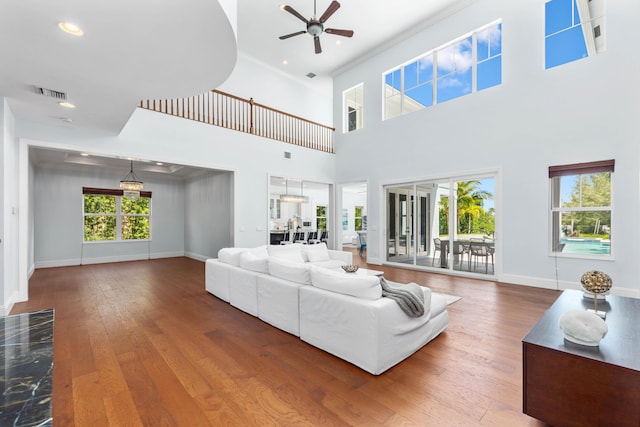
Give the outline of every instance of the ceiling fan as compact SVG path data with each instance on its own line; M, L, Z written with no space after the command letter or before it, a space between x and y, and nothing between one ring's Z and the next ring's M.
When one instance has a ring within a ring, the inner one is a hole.
M320 17L319 19L316 19L316 0L314 0L314 13L313 18L309 19L305 18L293 8L287 5L281 5L281 9L290 13L295 16L306 24L306 30L300 31L278 37L282 40L295 36L307 33L314 37L315 53L318 54L322 52L319 36L324 32L328 34L332 34L347 37L352 37L354 33L352 30L345 30L328 28L324 28L324 24L328 19L332 15L340 8L340 3L334 0Z

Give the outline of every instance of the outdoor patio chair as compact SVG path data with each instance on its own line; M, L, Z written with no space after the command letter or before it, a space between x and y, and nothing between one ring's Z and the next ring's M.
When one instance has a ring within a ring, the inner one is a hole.
M471 271L471 265L475 256L475 261L474 268L478 267L477 266L479 256L480 257L484 258L485 268L485 274L489 273L488 272L488 267L489 257L491 257L491 261L492 269L494 268L494 254L495 250L493 244L475 242L471 242L469 246L469 271Z
M328 232L326 231L322 231L321 234L320 241L326 243L327 243L328 237Z
M458 241L454 241L453 245L454 263L455 261L455 257L458 256L459 258L459 263L461 270L463 267L464 255L469 253L469 247L462 242Z

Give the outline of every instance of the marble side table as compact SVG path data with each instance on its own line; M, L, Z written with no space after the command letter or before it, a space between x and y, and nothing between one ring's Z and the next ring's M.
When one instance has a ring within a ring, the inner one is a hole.
M50 309L36 312L0 317L0 392L0 426L14 426L18 427L37 426L52 426L52 396L54 311Z

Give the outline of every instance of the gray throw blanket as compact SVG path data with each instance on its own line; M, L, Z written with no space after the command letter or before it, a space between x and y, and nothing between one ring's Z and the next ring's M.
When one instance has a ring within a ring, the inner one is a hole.
M393 299L408 316L413 317L420 317L425 313L424 304L424 295L421 287L415 283L403 284L387 281L382 277L380 281L382 289L382 293L383 297L387 297Z

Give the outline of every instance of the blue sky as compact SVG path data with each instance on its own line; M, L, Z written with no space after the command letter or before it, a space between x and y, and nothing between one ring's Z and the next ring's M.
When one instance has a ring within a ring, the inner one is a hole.
M575 0L549 0L545 5L545 68L547 69L583 58L588 56L587 50L582 29L577 6Z
M437 102L441 103L468 94L472 93L473 37L469 36L437 50ZM477 40L476 48L478 61L476 69L477 77L477 90L482 90L500 84L502 76L502 24L500 23L476 32ZM433 58L433 53L430 53L404 66L404 93L408 97L425 107L433 105L433 79L434 75ZM401 91L401 68L385 75L385 83L399 91Z

